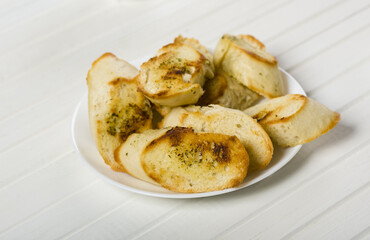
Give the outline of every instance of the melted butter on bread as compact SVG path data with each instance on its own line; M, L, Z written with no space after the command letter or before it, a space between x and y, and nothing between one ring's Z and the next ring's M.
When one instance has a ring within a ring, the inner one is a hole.
M173 107L176 106L196 103L200 97L204 92L202 88L207 78L213 78L213 65L208 58L207 58L195 48L190 45L180 42L176 42L167 45L158 51L157 55L146 62L142 64L140 73L138 77L138 84L139 90L155 104Z

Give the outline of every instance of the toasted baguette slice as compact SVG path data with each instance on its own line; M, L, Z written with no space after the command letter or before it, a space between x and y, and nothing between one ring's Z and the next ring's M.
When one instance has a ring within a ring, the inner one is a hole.
M163 47L158 53L157 55L141 65L141 70L138 79L138 89L155 104L173 107L183 105L196 103L204 91L203 91L202 87L207 78L213 78L213 72L208 59L193 47L189 45L181 43L173 43Z
M158 184L170 190L178 192L187 192L191 193L200 192L214 191L237 186L243 181L247 173L249 161L248 154L239 139L234 136L229 136L221 134L207 133L196 133L190 128L183 128L177 127L169 129L150 130L140 134L133 134L129 138L117 151L118 158L126 168L130 174L140 179L151 183Z
M252 91L248 88L232 77L221 71L218 71L213 79L208 80L205 84L203 88L205 92L199 100L198 104L204 106L211 104L217 104L226 107L236 109L243 110L247 108L253 104L256 100L260 98L260 95Z
M288 147L303 144L313 140L332 129L340 120L340 114L332 111L320 103L302 95L294 94L290 94L285 96L269 100L249 108L243 111L258 121L266 131L274 142L281 146Z
M242 35L234 36L226 34L219 40L214 53L214 60L216 68L220 68L229 75L233 77L248 88L268 98L272 98L282 96L284 92L284 87L282 77L278 67L277 60L265 50L265 46L259 41L251 35Z
M220 133L238 137L241 141L249 154L250 160L249 170L252 171L263 169L268 165L272 158L273 150L273 146L269 137L262 127L253 119L241 111L222 107L217 105L211 105L208 107L190 106L185 108L178 107L173 109L162 121L162 127L169 127L179 126L186 127L192 127L197 132L203 132Z
M87 74L89 116L90 128L97 147L106 164L110 165L113 170L120 171L124 171L121 165L115 162L114 157L114 151L131 133L143 131L150 128L152 116L150 103L141 93L137 92L137 86L134 77L138 74L138 70L127 62L116 57L110 53L106 53L96 60Z

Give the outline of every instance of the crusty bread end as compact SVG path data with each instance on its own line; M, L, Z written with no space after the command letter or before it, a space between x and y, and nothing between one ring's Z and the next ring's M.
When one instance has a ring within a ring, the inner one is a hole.
M267 101L246 109L244 112L257 120L266 131L274 142L281 146L288 147L303 144L313 140L332 129L340 120L340 114L330 110L322 104L305 96L297 94L288 94L288 95Z

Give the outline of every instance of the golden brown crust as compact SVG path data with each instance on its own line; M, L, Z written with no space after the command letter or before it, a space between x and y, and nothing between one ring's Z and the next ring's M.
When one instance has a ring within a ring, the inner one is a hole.
M273 65L277 65L277 61L275 57L270 55L268 56L272 59L268 59L261 56L238 45L235 45L239 50L246 53L255 59L259 61ZM265 45L253 36L251 35L238 35L238 37L239 37L247 42L248 42L258 49L264 52L266 52L265 49Z
M273 65L277 65L277 61L275 57L273 55L272 58L274 59L270 60L266 59L255 53L247 50L238 46L236 46L239 50L244 52L246 53L255 59L261 62L262 62Z
M265 50L265 45L256 38L254 36L250 35L244 35L240 34L242 35L237 35L241 38L247 41L252 43L260 49L263 50Z
M92 63L92 67L94 67L98 62L107 57L112 57L116 58L117 57L113 54L109 52L107 52L101 55L101 56Z
M197 39L191 38L186 38L181 35L177 36L174 40L174 43L185 43L183 42L188 41L194 44L195 45L201 45L199 41Z

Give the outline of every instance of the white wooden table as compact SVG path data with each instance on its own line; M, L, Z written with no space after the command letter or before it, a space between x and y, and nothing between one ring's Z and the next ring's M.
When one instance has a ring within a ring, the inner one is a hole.
M238 0L234 1L218 0L195 1L144 0L0 0L0 239L352 239L370 239L370 4L369 0ZM270 177L250 187L231 193L208 198L190 199L169 199L144 196L121 189L106 182L93 173L79 158L73 147L70 131L72 114L76 105L87 91L85 78L93 60L105 52L112 52L121 58L131 61L151 54L179 34L199 39L203 44L213 48L223 33L252 34L266 44L268 51L276 56L281 66L296 78L310 97L341 113L342 119L334 130L305 146L287 165Z

